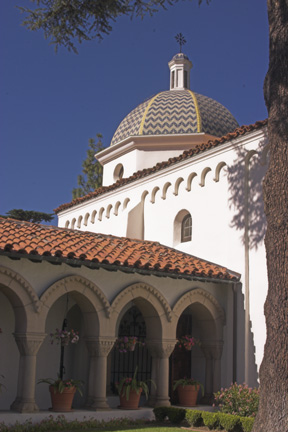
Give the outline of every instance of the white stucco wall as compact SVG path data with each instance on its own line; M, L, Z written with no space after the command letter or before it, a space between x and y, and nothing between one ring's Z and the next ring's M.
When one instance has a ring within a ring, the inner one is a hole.
M250 206L249 214L250 222L260 218L258 225L266 225L263 221L264 216L254 211L253 199L259 200L259 190L255 191L255 182L259 184L267 166L265 157L267 141L265 131L257 130L232 141L199 154L190 159L163 169L83 204L64 211L59 214L59 226L64 226L74 218L77 222L80 218L97 210L95 221L93 224L89 216L87 226L80 225L81 230L153 240L230 268L242 274L243 292L245 294L245 279L250 281L250 313L258 367L261 363L266 335L263 307L267 292L267 283L265 251L262 237L254 246L253 242L255 226L250 227L250 249L246 254L246 260L250 263L249 277L245 272L245 250L243 242L244 231L243 222L247 208L244 201L244 177L245 158L252 157L248 165L250 177L248 191ZM188 210L192 217L192 242L176 243L174 237L174 221L178 212L183 209ZM102 221L96 218L104 207ZM190 186L188 177L195 173ZM132 168L134 156L130 155L130 163ZM165 190L168 183L172 184Z

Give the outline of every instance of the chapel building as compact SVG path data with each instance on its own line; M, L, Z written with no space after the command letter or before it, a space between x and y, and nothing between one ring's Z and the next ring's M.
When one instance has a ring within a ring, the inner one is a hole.
M158 387L152 388L148 402L152 407L177 403L177 396L173 391L173 381L184 376L193 376L203 383L205 391L198 403L211 403L213 393L235 381L258 386L258 372L266 336L263 307L267 292L266 258L263 240L265 229L261 182L267 167L268 143L266 121L240 127L231 113L221 104L190 89L190 70L193 64L184 53L177 53L170 62L170 89L159 93L141 103L122 120L114 134L110 146L96 155L103 167L103 186L94 192L57 207L58 228L0 218L0 306L2 338L8 356L6 360L0 359L0 371L8 380L5 401L0 396L0 408L28 412L49 408L49 394L44 385L36 386L37 381L48 376L57 376L59 359L58 348L50 344L49 335L67 319L68 327L79 330L80 338L78 346L68 346L65 352L66 376L84 380L84 395L75 400L75 405L98 409L117 406L115 384L126 374L132 375L137 366L142 379L153 379ZM137 336L139 343L134 351L121 354L114 344L118 337ZM180 349L178 341L185 336L192 336L201 342L190 351Z

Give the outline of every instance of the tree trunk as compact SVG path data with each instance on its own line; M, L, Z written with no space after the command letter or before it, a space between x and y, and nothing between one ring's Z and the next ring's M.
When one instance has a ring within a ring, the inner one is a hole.
M288 432L288 426L288 0L268 0L269 38L270 45L269 52L269 68L264 85L264 94L268 112L268 132L270 147L270 160L268 170L263 183L264 201L267 224L267 230L265 240L269 286L265 307L267 334L263 360L260 370L260 400L259 411L253 428L253 432Z

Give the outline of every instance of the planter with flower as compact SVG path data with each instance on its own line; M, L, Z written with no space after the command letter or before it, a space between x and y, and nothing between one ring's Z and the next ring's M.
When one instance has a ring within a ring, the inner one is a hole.
M71 411L74 396L77 390L82 396L81 386L83 385L81 381L72 379L63 379L64 371L64 348L70 344L77 344L79 340L79 336L77 331L71 330L67 330L63 324L63 330L56 329L54 333L50 333L50 341L52 345L55 342L61 346L60 365L60 371L57 379L46 378L44 379L40 379L37 383L45 383L49 384L49 389L51 398L52 406L52 411L60 412L64 412Z
M145 381L137 380L137 375L138 367L136 367L133 377L124 377L120 382L116 384L120 399L120 409L138 409L142 390L147 400L149 394L149 390L148 381ZM151 379L149 382L156 388L155 384Z
M118 338L115 343L115 347L120 353L124 353L135 350L136 345L143 346L145 345L144 342L139 341L137 336L124 336Z
M185 335L178 338L177 346L178 348L182 348L188 351L191 351L192 347L196 345L200 345L200 341L196 338L191 336L192 335Z
M204 393L204 389L202 384L198 381L192 378L188 378L186 377L175 381L174 380L173 390L177 389L179 401L179 404L183 406L190 407L196 406L199 389L201 389L202 395L203 397Z
M82 396L82 381L70 379L64 380L59 377L56 380L47 378L48 379L42 379L37 382L40 383L45 383L49 384L49 389L51 398L52 406L52 410L56 412L67 412L71 411L74 396L77 390Z

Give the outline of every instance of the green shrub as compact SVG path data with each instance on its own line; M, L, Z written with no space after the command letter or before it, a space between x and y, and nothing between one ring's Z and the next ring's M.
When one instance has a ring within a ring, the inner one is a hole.
M202 411L196 410L186 409L186 415L185 417L190 426L192 426L199 427L204 425L202 415Z
M169 408L170 407L155 407L153 410L153 412L155 416L156 421L163 422L167 416L167 412Z
M220 413L219 412L218 416L220 424L227 432L242 432L242 430L240 418L239 416Z
M219 415L218 413L206 412L202 412L202 416L205 427L206 425L210 430L219 428L220 424L219 419Z
M251 432L253 427L254 421L255 419L251 417L241 417L240 419L243 431L244 432Z
M176 424L180 424L184 419L186 414L186 410L182 408L170 407L168 407L167 410L167 416L171 423Z
M244 417L255 417L257 413L258 409L259 401L259 389L253 388L255 389L249 388L246 384L240 385L233 383L230 388L226 389L221 389L221 391L214 393L215 401L215 405L219 406L221 412L229 414L238 415Z

